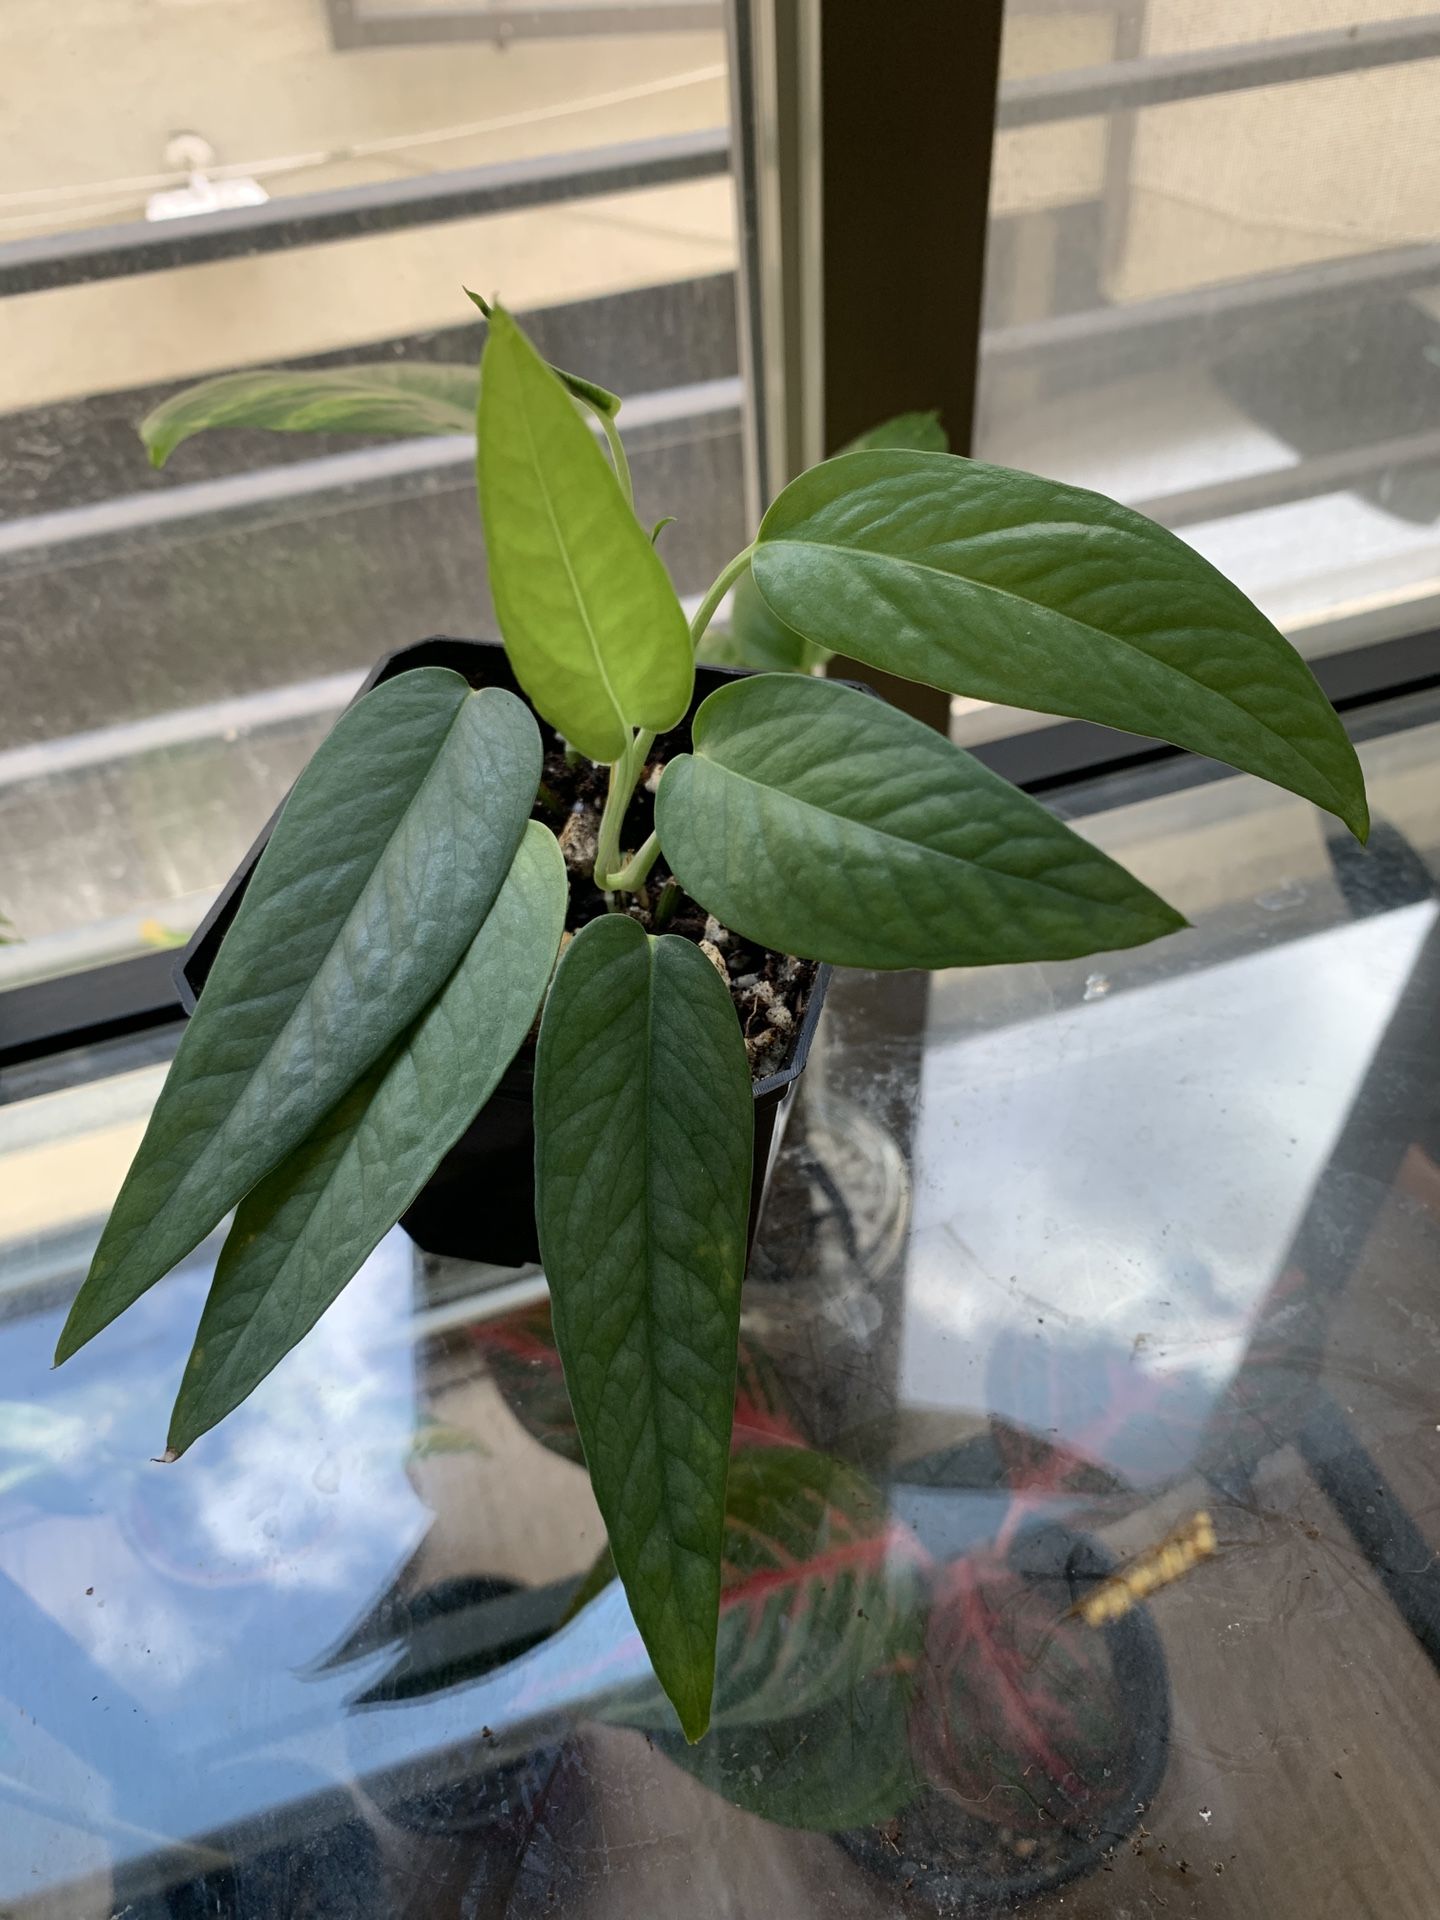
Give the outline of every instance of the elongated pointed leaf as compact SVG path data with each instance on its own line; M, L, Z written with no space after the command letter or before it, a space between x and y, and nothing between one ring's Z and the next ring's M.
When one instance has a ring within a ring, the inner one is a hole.
M390 1054L346 1095L316 1131L243 1200L221 1254L172 1418L168 1446L176 1456L241 1402L316 1322L416 1195L439 1161L488 1099L534 1020L558 950L568 899L566 868L554 835L531 820L487 918L439 994Z
M708 629L702 644L703 657L712 664L762 671L812 672L832 658L833 649L815 645L773 613L756 587L751 570L745 570L734 589L728 626ZM895 447L942 452L948 450L948 441L937 411L905 413L886 421L851 441L842 451L853 452L875 447Z
M883 1494L846 1464L800 1445L742 1448L732 1459L727 1495L713 1728L766 1725L805 1714L850 1695L865 1677L918 1650L921 1552L913 1539L891 1520ZM657 1692L625 1697L612 1716L629 1724L663 1726L667 1720Z
M1184 925L1183 917L1041 807L923 724L839 683L766 674L724 686L701 704L692 729L694 753L671 760L658 788L656 820L664 856L688 893L736 931L779 951L867 968L924 968L1063 958L1145 942Z
M66 1359L188 1253L261 1178L303 1140L439 991L487 915L509 870L538 786L541 758L538 728L523 702L501 689L473 693L459 674L426 667L381 684L344 714L299 779L252 878L187 1030L56 1350Z
M614 473L564 388L506 312L495 308L483 359L478 425L477 476L495 608L514 671L540 713L591 759L613 763L625 749L635 726L661 732L684 717L693 684L693 658L687 623L660 559L626 501Z
M918 1784L909 1751L907 1713L923 1638L922 1550L891 1517L882 1494L844 1463L797 1446L747 1448L734 1456L728 1490L716 1691L711 1737L697 1748L666 1741L671 1756L728 1799L783 1824L826 1831L888 1817L913 1796ZM636 1694L619 1700L606 1717L665 1733L659 1697Z
M197 384L166 400L143 420L138 431L157 469L182 442L209 428L246 427L301 433L346 432L407 436L469 434L474 430L478 375L473 367L438 363L404 362L310 370L254 369L229 374Z
M936 453L876 450L845 455L809 471L785 489L764 517L753 562L755 581L775 615L817 644L947 691L1090 720L1167 740L1267 779L1337 814L1363 839L1368 819L1359 764L1341 725L1300 656L1241 592L1176 536L1098 494L1009 470Z
M677 936L649 937L627 916L609 915L586 926L567 951L545 1009L536 1068L537 1218L558 1343L591 1480L634 1618L687 1738L698 1739L708 1723L714 1682L720 1566L753 1143L753 1098L743 1040L727 990L698 948Z

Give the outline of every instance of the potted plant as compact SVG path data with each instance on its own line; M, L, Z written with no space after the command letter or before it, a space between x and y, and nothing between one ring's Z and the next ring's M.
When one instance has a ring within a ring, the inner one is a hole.
M687 623L654 541L635 516L613 395L546 366L511 315L490 313L476 418L479 499L496 613L520 694L436 666L396 674L346 711L296 784L247 886L56 1350L63 1361L137 1299L237 1206L171 1421L172 1459L238 1403L314 1323L491 1096L542 1010L533 1068L537 1224L570 1400L620 1577L661 1684L692 1741L711 1716L737 1331L753 1173L754 1079L722 946L732 936L776 959L902 970L1065 958L1143 943L1185 925L1181 915L1048 812L941 737L861 691L801 673L761 674L724 683L693 711L686 750L655 754L691 712L696 650L729 589L748 579L778 625L811 644L946 689L1152 734L1275 781L1367 832L1363 778L1342 727L1301 659L1244 595L1171 534L1098 495L933 451L874 446L826 461L786 487ZM558 735L565 756L603 768L604 802L578 887L547 815L542 771ZM374 429L458 419L462 374L399 368L355 402L349 424ZM307 374L287 399L284 375L249 376L252 420L333 425ZM205 420L240 417L233 389L188 396L149 430L155 456Z

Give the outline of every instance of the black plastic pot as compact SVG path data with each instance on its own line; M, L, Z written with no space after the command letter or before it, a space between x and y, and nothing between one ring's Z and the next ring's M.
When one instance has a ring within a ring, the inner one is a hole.
M421 1248L430 1253L512 1267L539 1260L534 1218L533 1047L525 1046L507 1070L488 1103L445 1158L400 1223ZM782 1120L808 1057L832 970L819 967L787 1067L755 1083L755 1136L749 1238L752 1245ZM383 656L355 697L406 670L438 665L461 673L474 687L499 686L523 696L499 644L434 636ZM192 1012L278 814L278 808L176 961L174 977L186 1013ZM696 708L709 693L739 675L726 669L698 667L694 700L680 733L686 736Z

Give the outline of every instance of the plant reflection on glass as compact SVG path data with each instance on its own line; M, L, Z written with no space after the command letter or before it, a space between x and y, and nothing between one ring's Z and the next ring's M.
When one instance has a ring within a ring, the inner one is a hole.
M1183 926L1183 916L1038 804L902 712L808 671L834 651L941 689L1153 734L1276 782L1366 832L1364 789L1353 749L1302 660L1242 594L1174 536L1101 496L936 451L935 421L916 415L797 478L686 619L649 527L637 520L613 394L546 365L510 314L477 301L490 319L475 417L479 498L498 625L525 701L432 667L379 684L344 715L297 783L246 890L57 1348L63 1361L137 1299L237 1207L171 1421L173 1457L237 1405L323 1313L486 1102L543 1008L535 1064L537 1223L576 1428L635 1621L687 1739L705 1732L715 1695L737 1335L753 1162L752 1073L730 992L697 940L705 917L774 954L888 970L1051 960L1141 944ZM229 422L292 430L461 431L476 408L477 377L463 369L412 366L227 376L166 404L142 428L157 464L190 433ZM565 859L538 806L543 720L604 771L607 795L588 876L609 902L560 952L569 908ZM654 765L655 742L690 712L696 653L732 587L747 655L784 668L727 683L694 713L689 749ZM657 930L661 875L699 909L694 937ZM637 846L626 829L634 795L657 777L654 830Z
M629 1621L612 1610L598 1634L555 1646L562 1712L644 1730L672 1759L730 1801L780 1824L855 1837L898 1821L900 1836L949 1872L1067 1871L1099 1836L1125 1832L1150 1770L1143 1756L1165 1745L1165 1669L1147 1622L1132 1616L1119 1631L1086 1626L1075 1597L1100 1590L1106 1564L1095 1545L1059 1522L1080 1489L1112 1496L1128 1491L1089 1451L1107 1432L1105 1416L1068 1451L1001 1422L979 1442L1006 1489L994 1534L950 1559L928 1552L868 1474L811 1446L773 1365L751 1336L743 1335L725 1521L717 1683L710 1738L694 1748L675 1736L668 1703L653 1682L616 1686ZM574 1459L575 1425L561 1416L559 1360L545 1305L468 1329L507 1405L524 1430L561 1458ZM563 1619L576 1625L615 1577L608 1553L583 1581ZM515 1702L544 1697L544 1685L516 1674ZM510 1764L528 1736L496 1724ZM433 1679L441 1687L464 1683L472 1670L457 1663ZM544 1662L533 1638L513 1654ZM393 1673L411 1672L404 1647Z

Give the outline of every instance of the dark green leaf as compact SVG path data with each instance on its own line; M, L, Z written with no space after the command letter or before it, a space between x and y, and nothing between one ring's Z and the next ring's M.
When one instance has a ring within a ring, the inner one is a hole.
M747 570L735 585L727 627L710 627L702 641L702 655L710 664L761 671L810 672L825 665L834 650L811 643L771 611L755 585L752 573ZM846 445L844 453L875 447L895 447L944 452L949 445L937 412L908 412L883 423Z
M886 1817L916 1790L905 1725L910 1679L921 1648L923 1613L920 1550L890 1518L884 1495L846 1464L798 1446L743 1449L732 1460L728 1493L714 1716L710 1738L691 1750L669 1742L671 1754L729 1800L783 1824L829 1831ZM663 1729L657 1705L633 1698L617 1706L613 1718Z
M766 674L726 685L701 704L692 729L693 751L668 763L658 789L656 819L664 856L688 893L734 930L777 951L871 968L926 968L1063 958L1146 942L1185 924L1182 917L1089 843L938 733L870 696L830 681Z
M538 785L542 749L534 719L518 698L498 688L473 693L459 674L428 667L381 684L344 714L299 779L243 897L62 1334L56 1359L67 1358L187 1254L248 1191L301 1141L433 999L483 923L511 865Z
M564 861L553 835L531 820L486 920L441 991L396 1047L342 1099L316 1130L243 1200L221 1255L172 1417L168 1447L178 1455L241 1402L311 1328L413 1199L445 1153L483 1106L532 1025L558 949L569 896Z
M551 370L577 400L581 401L597 413L613 419L620 411L621 401L617 395L597 383L559 368L551 364ZM489 302L473 291L465 288L466 295L488 321L492 318L494 310Z
M606 1591L617 1578L613 1556L608 1541L580 1580L565 1607L563 1621L567 1622L575 1617L602 1593ZM623 1715L614 1716L623 1719Z
M752 1157L753 1099L743 1040L727 988L695 945L672 935L655 939L617 913L590 923L573 942L561 963L542 1023L535 1082L537 1217L558 1342L591 1480L637 1626L688 1739L697 1739L708 1724L713 1683L722 1537Z
M182 442L211 427L251 427L294 432L348 432L410 436L473 433L479 376L473 367L435 363L403 362L303 371L261 369L232 373L192 386L162 403L143 420L138 431L157 469Z
M525 1431L548 1450L577 1463L584 1460L554 1335L549 1299L473 1325L467 1335L485 1359L487 1370L501 1399ZM774 1361L753 1340L739 1343L733 1427L733 1445L800 1443L803 1438L794 1409Z
M1098 494L948 455L882 450L848 454L813 469L786 488L764 517L753 562L754 579L774 614L815 643L947 691L1082 718L1166 740L1271 780L1337 814L1363 838L1368 822L1360 767L1342 727L1301 658L1243 594L1174 535Z
M633 513L607 460L563 388L507 313L495 308L482 365L477 472L495 608L514 671L537 708L580 752L597 761L615 762L629 744L633 726L660 732L681 720L690 701L694 667L688 626L665 569Z
M884 1668L918 1645L919 1551L892 1523L883 1494L846 1464L799 1445L744 1447L732 1459L725 1505L725 1533L713 1726L766 1725L804 1714L852 1691L868 1673ZM650 1707L632 1698L620 1716L632 1724L665 1724L658 1695Z

